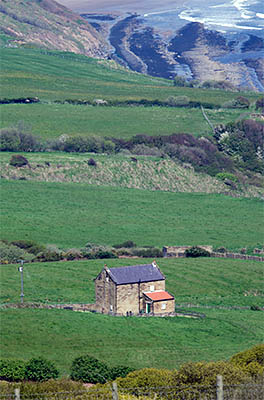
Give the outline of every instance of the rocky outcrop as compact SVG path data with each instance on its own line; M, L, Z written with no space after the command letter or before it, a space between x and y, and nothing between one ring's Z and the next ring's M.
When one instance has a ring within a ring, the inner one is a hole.
M87 55L93 57L103 57L107 56L109 49L107 42L99 32L95 29L83 18L52 0L31 0L30 2L17 0L0 0L0 31L12 38L12 46L19 45L30 44L34 46L73 52Z

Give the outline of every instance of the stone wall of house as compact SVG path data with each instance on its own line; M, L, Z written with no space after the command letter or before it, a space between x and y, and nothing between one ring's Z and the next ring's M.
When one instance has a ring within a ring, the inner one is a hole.
M143 296L143 292L149 292L159 290L165 290L165 280L160 281L144 282L122 285L117 285L117 313L125 315L128 313L139 314L144 308Z
M120 314L126 315L128 313L138 314L139 312L139 304L140 288L140 284L136 283L132 284L120 285L117 286L117 313Z
M114 312L115 314L117 305L116 302L116 286L112 280L110 278L106 270L103 270L100 274L96 279L95 284L96 306L97 311L105 313Z
M153 310L154 314L159 314L174 313L175 311L175 301L174 299L172 300L162 301L154 302L153 305ZM165 304L165 308L163 308L164 306Z

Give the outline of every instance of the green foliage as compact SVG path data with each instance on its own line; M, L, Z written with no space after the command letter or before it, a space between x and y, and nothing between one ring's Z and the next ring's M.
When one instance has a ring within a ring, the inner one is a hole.
M21 381L24 379L25 375L25 362L23 361L17 360L4 359L0 360L0 380L6 380L4 381L14 382Z
M75 381L80 381L90 383L104 383L110 378L111 374L109 367L104 363L100 361L94 357L89 355L85 355L77 358L73 362L71 368L70 377Z
M10 165L18 168L18 167L22 167L27 165L29 164L27 159L24 156L20 155L13 155L11 158L9 163Z
M222 107L225 108L235 108L244 109L248 109L250 105L250 102L246 97L240 96L236 98L228 101L223 104Z
M201 257L210 257L210 253L206 250L197 246L194 246L190 248L185 250L185 256L188 257L194 258Z
M14 245L6 243L2 241L0 241L0 263L3 264L17 263L20 260L24 260L25 262L29 262L33 260L35 257L34 255L29 253L22 249Z
M132 255L139 257L148 258L152 257L155 258L163 257L163 254L161 250L157 248L151 247L147 248L134 248L132 251Z
M258 375L262 375L264 372L264 344L260 344L234 355L230 360L231 363L236 366L242 369L245 373L249 373L252 377L257 377Z
M37 358L32 358L30 361L26 363L25 368L25 379L32 381L39 382L46 381L50 379L55 379L58 377L59 373L57 369L52 362L45 359L41 357Z

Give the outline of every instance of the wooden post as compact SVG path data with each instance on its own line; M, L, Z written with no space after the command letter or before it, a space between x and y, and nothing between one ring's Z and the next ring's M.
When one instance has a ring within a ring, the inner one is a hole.
M115 382L113 382L112 387L112 396L113 400L118 400L118 394L117 383Z
M16 388L15 391L15 400L20 400L20 388Z
M223 389L223 377L221 375L217 375L216 385L217 387L217 400L224 400Z

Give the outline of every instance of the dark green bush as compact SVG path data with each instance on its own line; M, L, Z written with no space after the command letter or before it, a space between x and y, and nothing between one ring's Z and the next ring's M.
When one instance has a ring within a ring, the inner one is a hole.
M38 382L46 381L50 379L55 379L58 377L59 373L57 369L52 362L49 361L41 357L37 358L32 358L30 361L26 363L25 368L25 379L28 380Z
M18 167L22 167L29 164L28 160L24 157L21 155L13 155L10 160L9 163L11 166Z
M194 246L186 250L185 251L185 256L187 257L191 257L195 258L200 257L210 257L210 253L206 250L197 246Z
M16 360L2 359L4 360L0 360L0 380L3 380L11 382L16 382L21 381L24 379L25 375L25 362L20 360Z
M55 250L51 250L47 249L42 252L39 253L36 258L37 261L45 262L54 261L58 261L62 259L62 252Z
M262 97L258 99L255 104L256 110L260 109L264 109L264 97Z
M74 359L72 364L70 374L71 379L75 381L80 381L88 383L104 383L110 379L111 379L111 371L107 365L94 357L89 355L85 355Z

